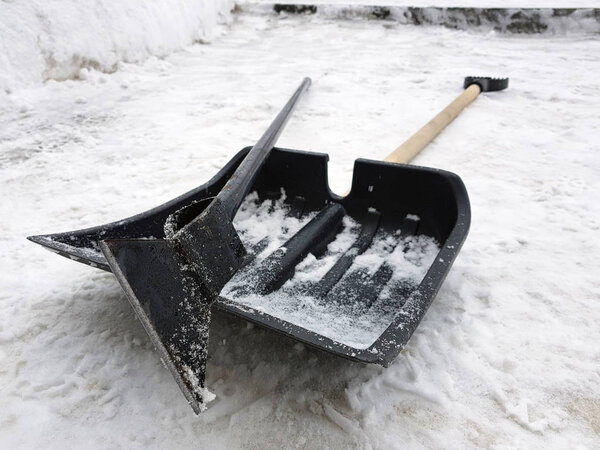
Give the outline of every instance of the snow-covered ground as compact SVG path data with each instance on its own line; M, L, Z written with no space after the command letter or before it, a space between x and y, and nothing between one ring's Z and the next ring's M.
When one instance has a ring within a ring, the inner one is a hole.
M294 448L465 448L597 448L600 444L600 261L600 207L597 200L600 187L600 61L599 36L573 32L564 36L484 34L365 20L332 20L318 16L257 15L236 13L228 33L208 45L193 45L164 58L151 57L141 64L119 63L111 75L83 67L75 80L49 81L3 94L0 109L0 301L0 447L264 448L280 446ZM473 215L471 233L440 293L401 356L388 369L351 363L307 348L274 333L218 313L213 317L207 384L218 397L203 415L194 416L167 370L162 365L113 276L51 254L25 240L25 235L79 228L115 220L155 206L207 180L239 149L255 141L305 74L315 81L278 142L282 146L330 153L330 186L340 194L348 188L355 157L383 158L461 91L462 77L469 75L510 75L509 90L480 96L414 163L452 170L462 177L470 193Z
M13 90L18 87L50 79L66 79L76 77L80 68L92 68L108 72L116 70L120 61L141 62L151 55L162 57L196 41L208 40L219 33L219 25L226 21L233 4L232 0L181 0L175 3L164 0L151 1L133 0L118 2L107 0L96 0L91 2L56 0L30 0L26 1L4 1L0 6L0 93Z

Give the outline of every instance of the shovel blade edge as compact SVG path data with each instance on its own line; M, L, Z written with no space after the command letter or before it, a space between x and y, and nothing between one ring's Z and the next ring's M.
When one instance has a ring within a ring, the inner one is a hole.
M112 271L115 275L166 367L170 370L186 399L196 414L206 409L206 403L215 397L204 387L210 319L210 301L202 301L204 297L202 283L194 274L185 270L185 265L181 257L172 247L169 241L161 240L132 240L109 240L100 242L100 247Z

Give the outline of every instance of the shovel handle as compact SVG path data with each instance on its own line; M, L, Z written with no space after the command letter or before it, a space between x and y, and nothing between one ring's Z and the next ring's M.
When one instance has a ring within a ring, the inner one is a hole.
M219 193L217 197L222 204L229 218L233 220L234 216L245 197L248 193L257 175L264 164L277 139L281 133L299 99L311 84L310 78L306 77L286 104L276 117L269 127L258 141L252 148L226 184Z
M468 88L430 121L384 159L384 161L390 162L407 164L426 146L449 124L459 115L462 110L477 98L482 89L476 84L471 84Z

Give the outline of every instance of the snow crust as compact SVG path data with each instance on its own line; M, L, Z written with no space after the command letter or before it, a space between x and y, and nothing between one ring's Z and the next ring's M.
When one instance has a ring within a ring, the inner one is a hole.
M0 92L9 92L21 86L52 79L85 78L90 69L113 73L121 62L140 62L151 56L163 57L194 42L211 40L219 31L218 25L226 22L233 4L232 0L187 0L172 2L165 0L148 1L140 0L131 0L120 2L106 0L84 1L54 0L30 0L26 1L5 1L0 4Z
M0 448L262 448L266 446L289 448L598 448L600 444L600 308L600 251L599 104L600 42L596 35L526 36L426 28L368 20L335 20L313 16L253 15L236 13L230 31L210 45L193 45L162 59L151 57L139 64L123 63L115 74L89 69L85 79L30 85L0 103ZM458 172L469 190L473 214L470 234L435 301L400 357L388 368L355 364L302 346L279 335L216 312L212 319L206 384L218 397L196 418L160 360L113 276L54 255L25 240L26 235L75 229L121 219L162 203L206 181L240 149L256 141L304 74L315 80L281 137L280 146L330 153L330 185L337 194L348 191L354 158L383 158L460 93L464 75L511 76L509 90L482 95L413 162Z

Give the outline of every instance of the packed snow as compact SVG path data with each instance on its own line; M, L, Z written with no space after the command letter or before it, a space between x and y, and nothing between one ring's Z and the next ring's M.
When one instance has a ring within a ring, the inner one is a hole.
M185 0L174 3L164 0L155 1L131 0L120 2L97 0L92 2L56 0L30 0L26 1L4 1L0 6L0 92L11 92L16 88L51 79L62 80L76 78L85 79L90 70L114 73L122 62L142 62L150 56L163 57L194 42L207 41L219 34L221 25L227 21L233 4L232 0Z
M402 25L395 22L241 12L233 15L227 31L207 45L196 44L131 62L119 62L113 74L90 65L81 76L61 81L31 75L28 52L10 48L10 69L1 59L2 76L20 73L27 82L11 82L0 106L0 287L0 448L126 447L131 448L327 448L598 448L600 444L600 287L599 122L600 39L575 29L561 36L484 33ZM509 90L482 95L413 162L458 172L469 190L473 215L470 234L436 299L402 354L387 368L353 363L306 347L273 332L220 313L213 314L206 385L217 397L203 414L195 416L154 349L113 276L47 252L24 239L27 235L75 229L121 219L162 203L208 180L241 148L255 142L304 75L315 81L280 138L280 146L330 153L330 186L338 194L348 191L354 158L383 158L461 92L464 75L510 75ZM25 8L23 2L1 3L0 22L4 33L8 8Z
M361 225L348 216L344 217L342 227L322 255L309 254L298 264L292 277L279 289L262 296L254 287L261 282L260 269L266 258L278 251L285 251L285 243L317 214L307 214L299 219L289 213L285 192L278 199L260 201L255 193L248 196L236 216L234 224L242 240L249 248L258 247L259 252L250 264L240 270L222 291L223 296L240 304L289 322L349 346L362 349L368 348L391 324L397 312L412 290L418 286L439 251L439 245L433 238L423 235L402 237L400 228L395 233L383 232L377 233L366 251L354 257L352 265L327 296L317 295L317 285L340 257L350 250L360 233ZM359 279L363 284L385 265L389 266L392 276L377 298L366 298L355 288ZM393 287L401 284L404 289L405 296L392 295Z

